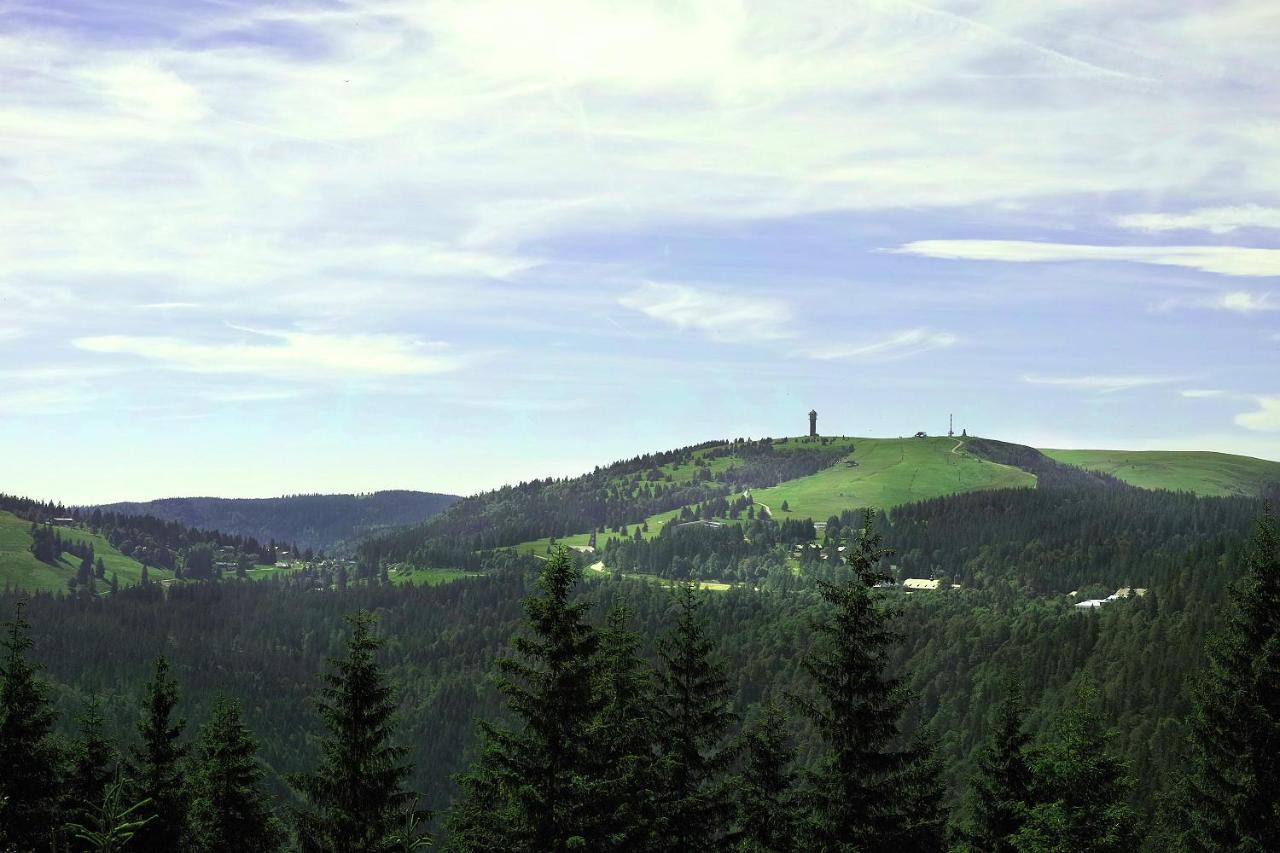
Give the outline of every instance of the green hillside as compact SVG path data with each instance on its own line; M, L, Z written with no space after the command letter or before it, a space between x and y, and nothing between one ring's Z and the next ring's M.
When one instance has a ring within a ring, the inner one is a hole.
M886 508L944 495L994 488L1035 487L1037 477L1018 468L987 461L965 453L959 439L939 438L880 439L852 438L853 451L844 462L815 474L786 482L772 488L753 491L754 502L768 506L775 517L782 518L781 505L785 501L790 509L787 515L821 521L846 509L869 506Z
M1208 451L1151 451L1046 449L1041 452L1058 461L1105 473L1137 487L1191 492L1203 496L1258 495L1266 484L1280 482L1280 462Z
M756 504L767 506L775 518L796 517L822 521L845 510L868 506L887 508L940 496L983 489L1036 487L1036 476L1018 468L985 460L966 453L959 438L904 438L884 439L837 437L828 440L848 453L841 462L810 475L789 480L774 487L748 490ZM632 520L649 525L644 537L656 536L664 524L679 516L679 509ZM520 544L518 551L544 554L551 540L544 538ZM583 533L558 538L557 542L573 547L587 546L591 534ZM781 449L807 447L809 442L799 439L780 439L776 445ZM675 468L676 475L686 473ZM781 510L785 501L789 510Z
M0 511L0 586L9 586L29 591L57 591L66 589L67 580L75 575L79 559L65 553L57 566L48 565L35 559L29 550L32 543L29 521L25 521L6 511ZM102 537L82 530L66 528L58 531L64 540L86 542L92 545L96 556L102 559L108 581L114 571L121 585L133 585L140 579L142 567L140 563L122 554ZM152 580L160 580L172 577L172 573L151 566L148 571Z

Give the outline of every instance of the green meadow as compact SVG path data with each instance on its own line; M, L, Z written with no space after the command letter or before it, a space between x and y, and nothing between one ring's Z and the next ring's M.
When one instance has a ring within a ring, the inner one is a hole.
M1021 469L984 460L965 453L959 439L941 438L852 439L853 450L845 460L815 474L752 492L755 503L767 505L775 518L796 517L823 521L843 510L864 507L883 509L945 495L984 489L1035 487L1037 477ZM789 512L782 512L782 503L787 502Z
M1045 449L1041 452L1058 461L1109 474L1136 487L1190 492L1203 496L1258 495L1265 484L1280 481L1280 462L1222 453L1202 451L1150 451Z
M69 554L64 554L55 567L36 560L29 550L31 545L30 522L18 518L11 513L0 511L0 584L30 591L52 591L65 590L68 579L74 576L79 565L79 559ZM140 578L142 567L140 563L122 554L101 536L79 529L66 528L58 530L64 540L92 543L96 557L101 557L105 570L105 581L99 581L100 588L106 585L114 572L121 586L135 585ZM172 573L155 567L148 567L149 578L157 581L172 578Z

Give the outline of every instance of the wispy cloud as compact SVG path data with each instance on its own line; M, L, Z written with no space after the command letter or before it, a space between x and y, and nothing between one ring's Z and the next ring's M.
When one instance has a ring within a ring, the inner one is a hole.
M780 300L748 296L743 294L689 285L650 282L619 299L620 305L640 312L653 319L680 329L697 331L718 342L769 341L792 337L791 312L788 304Z
M0 326L0 342L15 340L25 336L25 333L20 329L16 327Z
M335 335L285 331L258 331L254 335L271 339L271 343L242 340L222 343L205 343L170 337L111 335L76 338L72 343L82 350L102 354L135 356L169 369L208 374L247 374L290 380L319 381L365 377L398 377L443 373L459 369L463 359L443 344L425 342L413 337L384 334L356 335Z
M1276 310L1280 310L1280 304L1275 301L1269 292L1231 291L1208 296L1175 296L1161 302L1158 307L1161 311L1177 308L1198 308L1228 311L1241 314L1250 314Z
M1219 397L1227 393L1220 389L1187 389L1179 392L1180 396L1186 398L1197 399Z
M146 303L136 306L140 309L147 310L169 311L174 310L193 310L200 309L204 307L201 303L193 302L157 302L153 303Z
M1221 246L1110 246L1002 240L965 239L961 240L927 240L910 242L890 251L897 253L944 259L1030 263L1086 261L1128 262L1181 267L1230 276L1253 277L1280 276L1280 249Z
M1142 213L1113 216L1113 222L1120 227L1130 230L1152 233L1180 230L1201 230L1216 234L1229 233L1241 228L1257 228L1280 229L1280 208L1266 207L1255 204L1248 205L1201 208L1184 213Z
M1280 431L1280 395L1262 395L1254 398L1257 407L1255 411L1242 413L1235 416L1234 420L1237 425L1253 431L1270 432Z
M846 344L835 344L809 348L803 351L804 356L816 360L887 360L907 357L929 351L952 346L959 341L958 336L948 332L942 332L924 328L917 328L898 332L882 338L851 342Z
M1168 384L1181 381L1180 377L1153 376L1147 375L1093 375L1069 377L1051 377L1034 374L1026 374L1022 377L1025 382L1038 385L1055 386L1077 390L1104 393L1113 393L1145 387Z

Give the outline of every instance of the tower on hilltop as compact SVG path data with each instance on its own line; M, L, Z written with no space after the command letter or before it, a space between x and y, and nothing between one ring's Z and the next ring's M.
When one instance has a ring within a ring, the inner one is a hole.
M948 437L954 437L953 420L953 415L949 415L949 424Z
M809 414L809 437L817 437L818 434L816 425L817 419L817 414L816 410L812 410Z

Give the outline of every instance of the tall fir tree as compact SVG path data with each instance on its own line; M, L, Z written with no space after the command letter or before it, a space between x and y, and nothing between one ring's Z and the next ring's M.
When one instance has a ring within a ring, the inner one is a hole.
M1025 824L1032 804L1032 778L1027 753L1030 737L1024 730L1024 701L1020 685L1012 678L1004 684L1004 694L997 708L985 742L977 756L977 767L970 782L969 814L964 836L968 849L978 853L1017 853L1012 840Z
M119 757L113 745L105 738L100 698L92 693L86 701L82 712L78 719L79 733L71 746L70 765L65 787L65 812L67 820L80 823L88 823L104 800L109 786L118 774Z
M3 658L0 662L0 836L16 850L48 849L57 827L58 818L59 780L57 774L59 755L51 736L55 715L47 696L47 689L38 676L38 668L26 658L31 645L30 626L22 615L23 603L18 603L11 621L4 626Z
M915 838L921 825L941 825L940 816L928 812L939 807L933 796L938 784L928 778L936 766L928 758L928 752L902 748L899 724L907 694L897 679L885 675L889 652L898 637L890 625L890 616L873 593L874 585L891 579L880 566L891 551L881 547L881 537L874 530L875 515L868 509L847 553L848 575L841 581L818 580L819 594L829 607L828 615L814 624L815 644L802 663L814 685L814 695L797 699L825 743L827 752L807 775L804 837L807 850L871 852L901 850L905 838Z
M498 686L518 727L508 728L482 721L483 750L477 765L458 779L464 793L449 819L453 849L529 851L545 853L596 848L601 839L598 765L593 750L592 724L602 705L596 672L599 635L586 621L587 603L571 601L571 595L582 574L563 545L541 566L537 593L524 601L528 634L516 636L511 642L516 655L500 659Z
M797 850L794 753L787 731L788 722L782 708L772 703L760 709L743 734L740 755L741 766L733 785L735 800L737 829L734 840L734 849L740 853L790 853Z
M733 809L728 784L728 772L735 753L726 740L736 718L730 707L730 691L722 664L714 656L714 646L699 618L700 601L691 583L679 586L676 598L676 625L659 640L659 738L661 785L658 804L666 820L663 850L676 851L717 849L723 845Z
M303 853L383 853L390 850L406 816L416 815L417 796L403 787L413 768L404 761L407 749L396 743L396 705L392 691L376 658L383 641L374 634L376 622L372 615L362 611L349 618L352 629L345 658L331 661L317 705L328 732L322 741L319 766L312 772L291 777L292 784L308 805L294 813L299 845Z
M639 655L640 635L630 628L631 612L624 604L615 604L609 610L604 628L599 633L597 680L599 709L590 729L599 780L595 800L599 808L598 849L636 852L653 850L660 827L656 798L655 735L655 687L652 669Z
M257 760L257 744L242 721L239 702L221 696L214 704L209 720L202 729L193 751L191 765L192 773L188 847L194 853L216 853L227 850L262 851L266 853L279 850L284 838L283 828L273 815L263 788L264 773Z
M1138 848L1137 815L1127 802L1132 786L1126 766L1110 752L1111 735L1104 729L1095 709L1096 693L1087 685L1081 688L1074 705L1065 711L1047 742L1033 750L1031 760L1033 805L1023 826L1013 837L1014 847L1020 853L1127 853Z
M1205 644L1205 662L1193 688L1193 708L1189 721L1189 764L1180 804L1185 830L1182 840L1187 849L1202 851L1249 851L1280 850L1280 531L1270 506L1261 517L1248 546L1244 574L1231 590L1231 609L1223 628Z
M173 716L179 699L176 682L171 675L169 661L162 655L156 659L152 676L145 689L138 729L140 743L132 752L129 773L133 785L131 796L133 801L149 800L148 804L138 816L149 821L132 838L131 849L144 853L169 853L179 849L186 830L187 798L183 783L182 762L187 749L179 742L186 722Z

